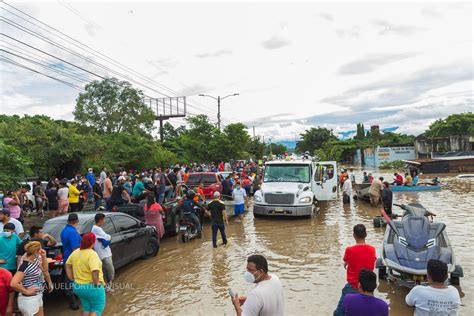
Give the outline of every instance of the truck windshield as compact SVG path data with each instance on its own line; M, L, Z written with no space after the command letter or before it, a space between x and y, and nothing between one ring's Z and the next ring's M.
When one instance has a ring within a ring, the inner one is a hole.
M264 182L302 182L306 183L310 182L310 166L301 164L284 164L278 165L276 164L266 165L265 169Z

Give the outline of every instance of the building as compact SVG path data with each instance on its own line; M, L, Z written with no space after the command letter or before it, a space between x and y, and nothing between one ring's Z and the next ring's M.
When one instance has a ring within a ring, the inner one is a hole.
M427 137L423 135L419 135L415 140L414 147L415 145L416 156L418 159L427 158L434 158L435 156L439 156L443 153L452 152L464 152L474 151L474 136L460 136L438 137Z
M410 160L415 159L415 147L411 146L395 147L380 147L378 146L374 148L368 148L364 150L364 165L368 167L372 167L374 168L379 167L382 162L389 162L397 160Z

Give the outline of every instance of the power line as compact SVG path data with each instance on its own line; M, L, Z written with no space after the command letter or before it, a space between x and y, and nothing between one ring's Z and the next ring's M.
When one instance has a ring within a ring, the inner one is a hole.
M107 62L111 63L125 71L139 77L147 82L151 83L175 94L177 94L177 92L145 76L126 66L106 55L84 44L55 28L37 19L25 12L7 3L3 2L6 5L28 17L64 36L75 42L73 42L50 31L41 26L26 19L17 14L2 7L3 10L29 23L40 29L61 39L61 40L73 45ZM95 65L143 86L160 94L165 95L165 94L115 71L81 54L77 54L66 47L36 32L8 19L4 19L4 22L44 41L50 44L66 51ZM21 43L57 59L67 63L73 66L79 67L68 62L25 43L19 41ZM192 103L188 102L188 106L201 112L205 112L210 115L214 115L215 113L211 111L205 111ZM98 75L80 67L80 69L96 76ZM15 40L7 35L1 34L10 38ZM86 49L82 47L88 47Z
M69 86L70 87L80 91L82 91L82 88L73 84L63 80L43 73L31 68L16 62L4 56L0 56L0 59L4 60L6 62L11 64L28 70L33 72L44 76L54 80L62 83Z

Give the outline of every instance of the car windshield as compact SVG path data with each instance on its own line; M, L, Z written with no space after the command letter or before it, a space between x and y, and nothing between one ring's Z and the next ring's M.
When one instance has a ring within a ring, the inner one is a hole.
M310 182L310 169L309 165L297 164L281 164L277 165L269 164L265 168L264 182L302 182L306 183Z
M62 230L65 226L67 222L65 217L64 221L57 221L49 222L47 221L44 225L43 232L49 234L59 242L61 242L61 232ZM84 233L88 230L90 231L91 227L91 225L87 225L88 224L86 221L86 228L83 224L79 223L76 227L77 231L82 235Z
M213 184L217 182L217 179L215 175L211 174L190 174L188 178L188 184L196 185L202 182L204 184Z

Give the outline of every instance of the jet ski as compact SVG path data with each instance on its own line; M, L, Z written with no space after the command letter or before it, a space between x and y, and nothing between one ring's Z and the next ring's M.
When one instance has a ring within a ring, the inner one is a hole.
M445 223L434 223L433 218L434 214L425 209L420 203L411 203L410 204L394 205L399 207L404 211L402 216L394 217L384 216L387 222L381 254L381 258L377 258L376 267L378 269L379 279L386 279L407 287L411 288L416 285L427 283L427 262L431 259L436 259L445 262L448 266L449 282L453 285L460 285L460 279L463 275L462 267L456 263L452 248L448 238ZM431 221L427 218L431 216Z

